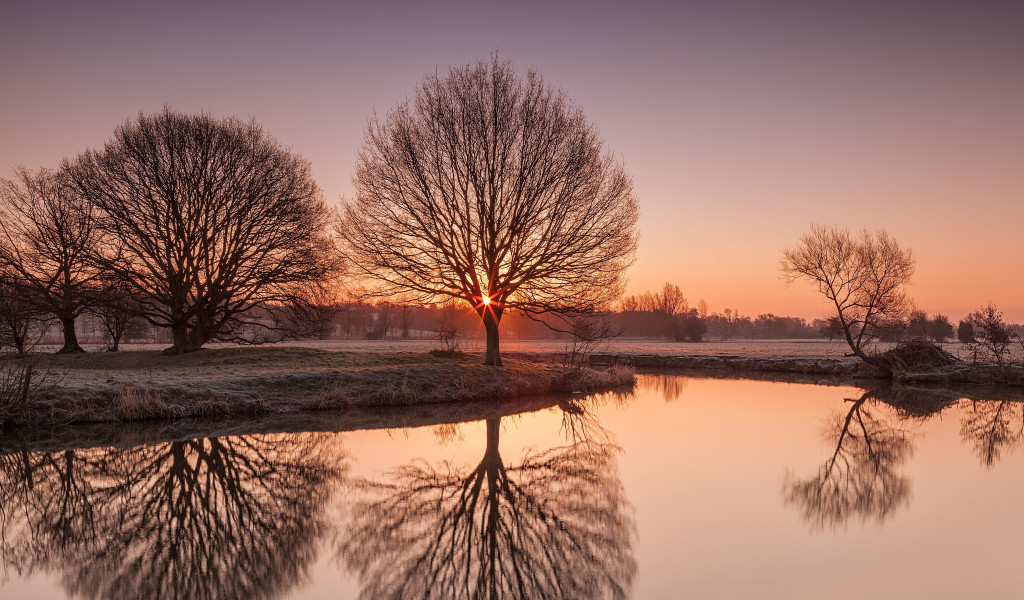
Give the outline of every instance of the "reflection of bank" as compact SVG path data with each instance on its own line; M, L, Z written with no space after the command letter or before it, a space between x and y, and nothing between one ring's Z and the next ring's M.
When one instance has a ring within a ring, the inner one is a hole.
M617 474L616 447L607 443L583 442L528 455L516 466L506 467L499 452L500 418L487 419L487 444L481 462L471 469L457 469L448 463L433 466L416 462L393 471L380 481L365 480L354 484L358 496L352 507L350 526L342 530L338 556L360 578L364 598L628 598L637 566L631 549L636 533L631 507Z
M814 530L835 529L852 521L884 523L901 508L909 505L911 484L908 477L902 473L903 466L913 453L913 428L954 406L961 410L961 439L971 445L982 463L990 468L1007 452L1019 448L1024 438L1024 404L1018 400L987 400L957 399L961 395L952 390L924 390L894 386L865 392L857 399L846 400L850 403L846 412L833 415L824 432L832 451L815 476L803 480L787 473L783 491L784 503L797 507Z
M338 466L343 458L333 451L326 434L303 434L286 436L260 435L199 439L133 447L0 454L0 517L4 535L0 543L3 561L20 574L55 572L70 595L94 598L272 598L282 595L304 578L315 557L324 526L320 512L333 485L342 473Z

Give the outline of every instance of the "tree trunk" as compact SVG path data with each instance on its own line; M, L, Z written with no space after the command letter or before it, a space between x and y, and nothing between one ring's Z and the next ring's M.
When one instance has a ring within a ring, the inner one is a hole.
M25 358L27 355L26 348L26 344L25 337L18 335L16 332L12 337L12 342L15 348L16 352L16 356L19 358Z
M192 339L189 333L187 322L183 321L176 323L172 326L173 344L171 347L164 350L162 354L169 355L178 355L200 349L192 344Z
M201 348L208 340L205 327L198 325L189 332L188 337L190 346L195 349Z
M485 365L492 366L501 367L502 364L499 347L499 337L498 326L500 319L500 313L497 314L486 306L483 310L483 321L486 334L486 346Z
M194 324L189 334L189 341L190 345L193 350L198 350L214 339L214 335L220 328L224 321L217 322L204 311L200 311L194 318Z
M75 328L75 317L60 317L63 333L64 343L62 348L57 352L58 354L81 353L86 352L79 344Z
M840 324L847 342L851 349L854 356L861 359L862 361L870 366L886 369L891 373L891 366L885 361L876 356L870 356L865 353L861 347L859 341L854 340L853 332L851 332L851 325L847 323L840 310L838 316ZM836 306L838 312L838 304Z

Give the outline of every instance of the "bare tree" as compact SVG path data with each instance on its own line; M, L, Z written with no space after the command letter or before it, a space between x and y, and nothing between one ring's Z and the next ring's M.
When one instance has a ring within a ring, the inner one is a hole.
M910 281L914 273L915 263L911 250L903 248L884 230L873 233L866 230L856 237L847 229L812 224L810 233L802 236L798 245L784 251L780 267L788 283L800 279L808 279L816 284L819 290L834 306L843 334L854 355L868 363L882 366L883 362L878 356L867 354L867 346L891 323L901 320L910 306L904 288Z
M399 324L402 338L407 339L410 337L414 314L414 307L407 302L400 302L398 306L399 318Z
M122 338L127 337L137 337L145 328L143 304L132 294L132 286L125 282L109 279L103 283L99 296L88 310L100 323L109 341L108 351L117 352Z
M254 121L183 114L167 108L157 114L143 115L120 126L102 150L88 150L66 166L80 193L99 210L99 226L122 246L118 258L107 257L108 266L120 280L131 282L151 324L171 329L174 342L169 354L191 351L214 339L246 341L242 333L255 329L283 331L282 322L266 314L309 298L306 288L331 276L338 267L332 244L325 231L330 216L306 160L283 147Z
M615 322L612 313L601 312L572 315L567 319L568 329L572 336L566 344L562 359L563 365L573 370L581 369L586 366L592 354L608 341L621 335L621 329Z
M25 297L43 311L59 319L63 330L64 342L58 353L83 352L76 335L75 320L90 304L91 288L101 273L92 257L99 243L100 232L96 226L93 208L80 197L64 175L45 169L34 172L19 167L15 180L0 179L0 264L16 274L25 284Z
M10 426L24 424L29 417L29 403L40 386L41 380L45 378L45 373L40 377L34 364L29 361L0 361L0 432Z
M33 345L42 335L45 330L45 315L41 314L35 304L30 300L31 288L25 280L7 269L0 268L0 350L11 347L19 358L25 357Z
M1001 369L1005 369L1009 366L1011 346L1014 340L1013 332L1004 320L1002 311L997 308L992 302L967 316L966 320L973 325L973 340L970 344L976 356L981 356L985 360L995 363Z
M688 312L690 308L687 300L678 285L666 282L661 292L645 292L638 295L624 297L620 303L620 310L627 312L644 312L657 313L672 317Z
M376 313L377 319L374 337L382 340L386 340L389 332L394 326L397 316L397 306L393 303L387 300L381 299L376 304Z
M367 129L355 176L356 198L346 204L339 230L359 271L374 285L373 292L384 296L405 293L423 304L455 298L469 302L482 319L487 337L486 365L501 365L498 327L503 313L510 308L530 314L567 311L584 312L601 308L621 294L623 270L634 261L638 207L631 180L623 165L604 151L596 129L563 92L546 85L535 71L519 79L509 62L493 59L450 70L448 76L428 75L416 92L414 102L400 104L382 122L374 118Z
M456 353L460 351L463 334L462 318L468 316L462 308L460 303L453 299L449 299L439 307L439 313L435 333L436 339L441 343L441 352Z

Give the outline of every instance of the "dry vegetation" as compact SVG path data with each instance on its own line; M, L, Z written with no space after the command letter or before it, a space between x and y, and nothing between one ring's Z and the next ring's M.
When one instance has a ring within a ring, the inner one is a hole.
M618 368L600 373L587 369L568 370L560 366L510 359L503 369L480 365L478 356L465 354L332 352L307 348L277 347L213 349L181 356L167 356L155 351L80 354L52 357L47 366L52 375L46 384L37 388L16 414L0 415L4 425L136 420L291 412L373 406L389 406L494 400L556 392L584 392L633 385L633 370Z

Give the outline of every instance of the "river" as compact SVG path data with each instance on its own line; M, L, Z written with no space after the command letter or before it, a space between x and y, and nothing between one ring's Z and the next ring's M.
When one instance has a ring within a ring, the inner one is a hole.
M1020 598L1018 543L1024 538L1024 451L1024 404L1010 400L969 400L953 394L671 375L640 375L635 393L534 399L497 405L312 415L301 423L221 422L78 428L33 435L5 434L0 443L1 597L6 598L456 598Z

